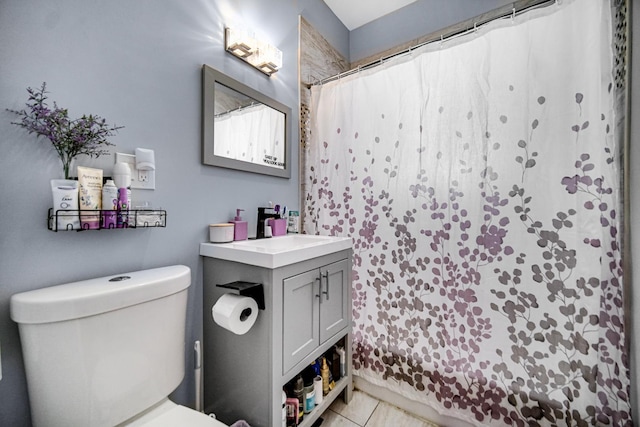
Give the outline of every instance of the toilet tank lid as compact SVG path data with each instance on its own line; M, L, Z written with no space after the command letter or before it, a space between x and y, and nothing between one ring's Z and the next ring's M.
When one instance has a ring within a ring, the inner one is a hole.
M119 309L157 299L177 293L189 287L191 282L190 269L183 265L171 266L108 276L39 289L13 295L10 301L10 315L14 322L28 324L49 323L86 317Z

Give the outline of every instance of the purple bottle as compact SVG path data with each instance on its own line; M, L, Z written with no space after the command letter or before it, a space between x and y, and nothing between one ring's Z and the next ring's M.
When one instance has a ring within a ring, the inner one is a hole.
M116 228L123 228L129 225L127 212L129 208L129 203L128 188L131 184L131 172L128 164L123 162L118 162L114 165L113 174L113 179L118 189L117 212Z
M127 188L119 188L118 191L117 214L117 219L116 228L123 228L128 226L128 201Z

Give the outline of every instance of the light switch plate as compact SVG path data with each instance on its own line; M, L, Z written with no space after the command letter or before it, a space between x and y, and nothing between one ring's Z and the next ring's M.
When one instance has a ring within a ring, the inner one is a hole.
M155 171L153 170L148 171L136 169L136 156L132 154L118 153L115 154L115 163L122 162L128 163L131 171L131 189L142 189L155 190Z

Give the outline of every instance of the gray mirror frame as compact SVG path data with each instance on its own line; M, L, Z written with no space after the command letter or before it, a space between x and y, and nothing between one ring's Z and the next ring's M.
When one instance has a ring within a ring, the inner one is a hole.
M291 108L274 100L259 92L204 64L202 69L202 164L285 178L291 178ZM285 114L285 165L283 169L274 168L262 165L237 160L214 155L214 136L215 86L216 82L233 89Z

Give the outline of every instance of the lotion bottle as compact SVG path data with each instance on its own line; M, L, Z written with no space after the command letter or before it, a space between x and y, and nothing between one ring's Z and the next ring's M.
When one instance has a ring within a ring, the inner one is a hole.
M79 191L80 222L82 229L100 229L100 212L102 208L102 187L103 171L99 169L77 166L78 175Z
M107 180L106 184L103 187L102 192L103 224L103 228L116 228L116 212L118 204L118 190L113 180Z
M241 213L245 209L236 209L236 215L233 221L231 221L234 225L234 240L237 241L246 240L248 236L248 223L241 218Z

